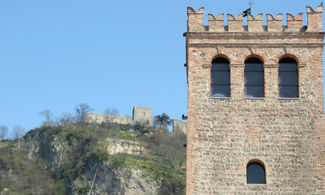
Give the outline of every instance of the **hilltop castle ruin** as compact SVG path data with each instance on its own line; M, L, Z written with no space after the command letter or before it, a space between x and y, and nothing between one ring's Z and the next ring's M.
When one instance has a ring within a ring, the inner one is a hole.
M112 122L120 124L132 124L140 123L144 125L152 126L152 108L150 107L145 107L135 106L134 105L132 119L130 116L126 115L116 115L110 114L92 113L88 113L87 116L87 121L93 123Z
M134 125L138 123L148 126L152 126L153 125L152 120L153 119L152 112L152 108L150 107L146 107L134 106L132 113L132 119L130 116L126 115L115 115L111 114L95 113L87 113L87 122L92 123L96 123L111 122L121 124L127 124ZM174 119L173 121L172 119L172 128L173 132L175 132L179 131L185 133L186 133L186 123L182 121Z

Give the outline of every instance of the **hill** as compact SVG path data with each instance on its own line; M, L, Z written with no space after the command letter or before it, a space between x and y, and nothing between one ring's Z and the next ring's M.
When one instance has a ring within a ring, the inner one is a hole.
M185 175L186 151L183 146L187 137L183 134L173 134L163 129L156 129L139 125L125 125L107 122L100 124L89 124L79 123L54 126L45 126L29 131L23 138L12 140L3 140L0 144L0 194L87 194L91 190L92 194L185 194Z

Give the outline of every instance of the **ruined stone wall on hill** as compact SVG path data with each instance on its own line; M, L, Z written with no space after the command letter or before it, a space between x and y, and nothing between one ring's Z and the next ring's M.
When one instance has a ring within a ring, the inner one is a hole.
M133 118L127 115L114 115L110 114L94 113L87 113L87 117L86 118L87 122L92 123L96 123L111 122L121 124L128 124L133 125L137 123L139 123L145 125L152 126L152 108L150 107L144 107L134 106L133 111ZM173 120L172 123L172 130L176 132L177 130L186 134L186 122L181 121L177 120Z
M110 122L121 124L134 124L134 123L131 117L126 115L113 115L109 114L93 113L88 113L87 116L87 122L93 123L97 123Z
M132 119L130 116L124 115L100 114L102 113L88 113L87 116L87 122L96 123L108 122L112 122L122 124L129 124L134 125L132 124L140 123L144 125L152 126L152 108L150 107L146 107L134 106L133 110L133 114Z
M172 127L173 133L176 133L181 132L185 134L186 134L186 122L185 122L178 120L174 119L172 122Z

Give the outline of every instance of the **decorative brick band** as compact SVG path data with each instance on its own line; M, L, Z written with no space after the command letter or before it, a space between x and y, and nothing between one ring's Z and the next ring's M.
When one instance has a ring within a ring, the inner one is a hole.
M280 66L277 64L264 64L264 68L277 68Z
M245 66L245 64L230 64L229 66L232 68L244 68ZM264 68L278 68L279 66L279 64L264 64ZM212 64L204 64L203 63L202 68L207 69L208 69L212 68ZM299 63L298 68L302 68L306 67L306 64L300 64Z
M207 68L212 68L212 64L203 64L202 67L206 69Z
M303 68L307 66L306 64L298 64L298 68Z
M245 67L245 64L230 64L230 67L233 68L241 68Z
M322 43L270 43L266 44L262 43L188 43L188 47L201 48L216 48L221 46L227 48L245 48L249 47L260 48L282 48L286 47L301 48L307 48L318 47L323 48L324 44Z

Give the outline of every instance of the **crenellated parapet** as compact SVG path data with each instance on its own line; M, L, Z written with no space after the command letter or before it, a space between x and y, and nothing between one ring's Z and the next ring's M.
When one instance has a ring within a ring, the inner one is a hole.
M303 13L300 13L295 16L295 17L291 14L287 13L287 27L286 31L300 31L303 25L302 22L303 24Z
M274 18L271 14L267 14L267 18L268 28L267 28L269 32L273 32L280 31L280 29L283 29L282 22L283 18L283 14L279 14Z
M191 32L195 32L206 31L204 30L203 21L204 7L199 8L196 12L192 7L188 7L187 11L188 17L188 31Z
M241 14L239 14L236 18L232 15L230 14L226 15L228 16L228 31L237 32L243 31L243 27L242 23L243 19L243 15Z
M263 16L264 15L261 14L257 15L254 19L254 16L250 15L246 16L248 17L248 31L253 32L261 32L265 31L263 29L262 21L263 23Z
M258 14L257 16L249 15L247 17L247 26L243 26L243 14L240 14L235 17L231 14L227 14L228 20L228 25L224 26L224 14L219 14L216 18L213 14L208 14L209 22L209 26L204 26L203 23L204 8L202 7L196 11L192 8L188 6L188 32L241 32L245 31L252 32L312 32L322 32L322 18L323 6L321 3L315 10L309 6L306 7L307 11L307 26L303 26L303 13L300 13L295 16L291 14L287 13L286 16L287 21L287 26L282 26L283 18L283 14L278 14L275 18L271 14L267 14L267 25L263 27L263 14Z
M220 32L224 31L223 20L224 22L224 14L220 14L216 17L215 17L211 14L208 15L209 19L209 31L214 32Z
M305 7L307 8L307 10L308 26L307 31L311 31L309 32L316 31L322 31L322 19L323 5L319 5L315 10L309 6Z

